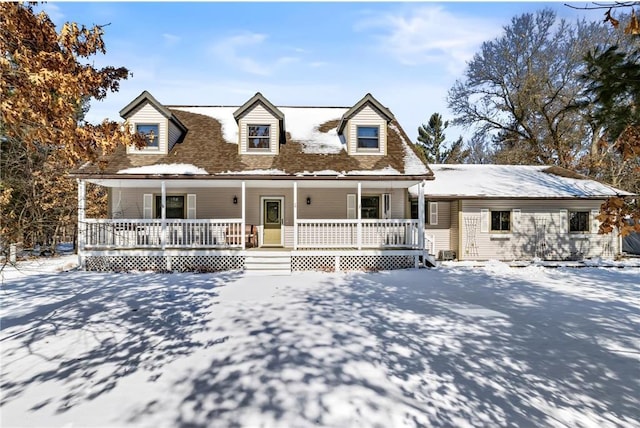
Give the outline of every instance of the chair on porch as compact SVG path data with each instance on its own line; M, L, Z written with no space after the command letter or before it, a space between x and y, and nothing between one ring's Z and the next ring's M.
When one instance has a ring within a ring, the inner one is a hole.
M241 225L237 224L234 224L227 227L226 234L226 243L229 245L240 245L243 239L241 231ZM245 225L245 231L244 235L245 243L246 248L252 248L257 246L257 227L253 225Z

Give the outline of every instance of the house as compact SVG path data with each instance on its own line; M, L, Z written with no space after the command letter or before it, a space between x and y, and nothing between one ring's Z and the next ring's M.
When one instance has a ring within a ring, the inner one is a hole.
M259 92L240 106L166 106L145 91L119 112L134 132L142 133L146 140L145 148L121 147L104 161L101 168L88 163L72 174L78 181L79 215L78 251L81 265L90 270L188 270L273 269L278 271L307 270L393 269L417 266L424 253L424 212L419 209L415 219L411 218L408 189L415 187L417 200L423 200L423 185L433 179L433 173L421 159L391 112L369 93L351 107L277 107ZM86 183L91 183L108 189L108 219L85 218Z
M501 165L430 165L435 177L425 188L426 235L432 246L429 251L440 259L479 260L497 259L502 260L574 260L597 257L612 258L621 252L621 243L616 233L603 235L598 233L599 224L597 218L601 204L611 196L631 196L631 194L558 167ZM410 189L413 217L417 217L419 189L416 185Z

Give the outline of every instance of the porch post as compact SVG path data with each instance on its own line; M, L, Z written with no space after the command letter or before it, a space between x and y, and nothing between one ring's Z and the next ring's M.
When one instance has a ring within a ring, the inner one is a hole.
M424 180L418 186L418 246L420 250L424 250L424 230L425 226L424 195Z
M163 251L166 247L167 234L166 217L166 184L164 180L161 183L161 226L162 230L161 237L161 244Z
M362 249L362 228L361 205L361 201L362 189L361 182L358 182L357 187L357 244L357 249L360 250Z
M245 250L246 248L245 228L246 226L246 186L245 181L241 181L241 206L242 214L241 229L240 233L242 244L242 249Z
M297 204L298 202L297 181L293 181L293 218L294 232L293 239L294 237L293 248L295 250L297 250L298 237Z
M78 265L82 270L84 267L84 254L86 234L85 214L86 198L86 187L85 180L79 179L77 180L78 190L78 216L77 223L78 221L77 234L77 243Z

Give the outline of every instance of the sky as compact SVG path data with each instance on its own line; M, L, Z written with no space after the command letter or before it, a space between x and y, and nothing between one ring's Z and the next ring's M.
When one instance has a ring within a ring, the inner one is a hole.
M417 128L437 111L446 121L454 118L446 103L447 93L457 79L463 79L466 65L483 43L498 38L514 16L550 7L560 16L573 20L580 16L595 20L601 19L602 11L582 11L571 9L562 3L522 2L409 2L257 2L50 2L41 6L58 26L69 20L86 25L104 25L106 54L90 58L96 66L123 66L130 70L131 77L121 83L119 92L109 94L104 102L93 101L86 120L99 122L106 118L121 121L118 112L145 89L165 105L241 105L258 91L277 106L352 106L368 92L390 109L413 141L417 135ZM448 141L456 140L459 134L470 135L468 130L450 127L446 133ZM588 3L573 3L582 7Z

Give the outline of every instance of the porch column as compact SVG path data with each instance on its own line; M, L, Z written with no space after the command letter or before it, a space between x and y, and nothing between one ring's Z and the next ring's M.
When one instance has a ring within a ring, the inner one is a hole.
M358 250L362 250L362 228L361 205L361 201L362 189L361 182L358 182L357 187L357 242L357 246Z
M293 249L297 251L298 235L297 206L298 198L297 185L297 181L293 181L293 217L294 233L293 238L294 240L293 245Z
M161 183L161 230L162 228L161 237L161 244L163 251L166 247L167 234L166 217L166 184L164 180Z
M241 219L242 217L241 224L241 232L240 232L242 244L242 249L245 250L246 248L245 228L246 226L246 186L245 181L242 181L241 186L241 206L242 214Z
M84 254L86 234L85 214L86 198L86 187L85 180L79 179L77 180L78 192L78 217L77 221L78 225L77 230L77 243L78 265L82 270L84 267Z
M424 230L425 226L424 195L424 180L418 186L418 246L420 250L424 249Z

